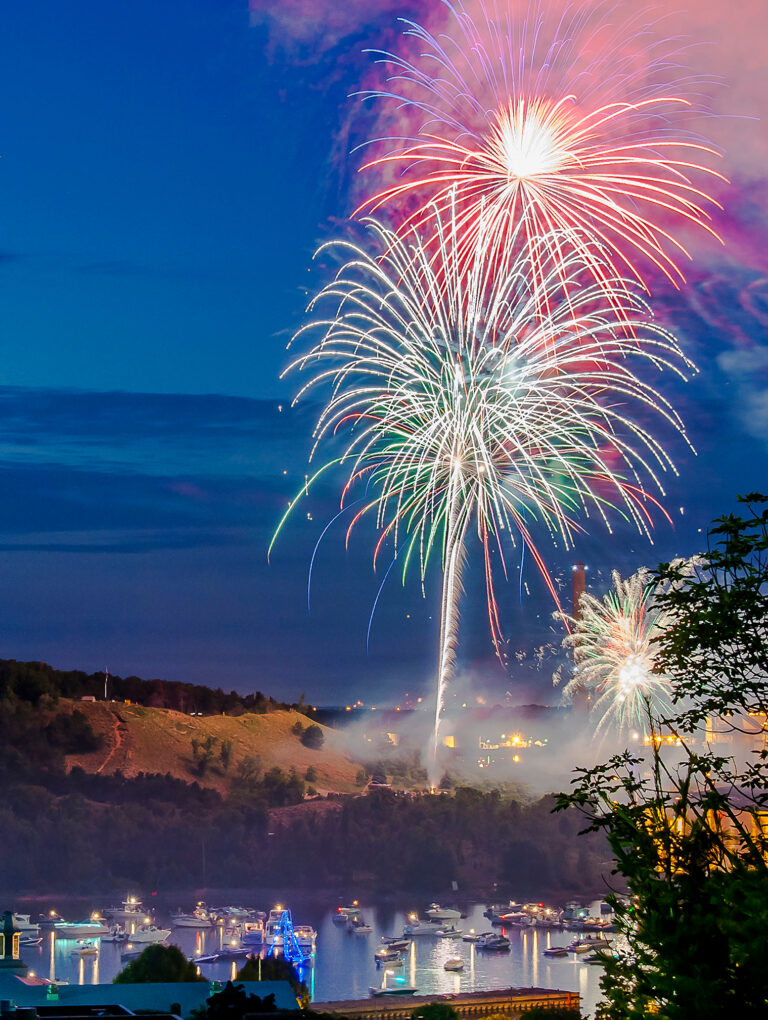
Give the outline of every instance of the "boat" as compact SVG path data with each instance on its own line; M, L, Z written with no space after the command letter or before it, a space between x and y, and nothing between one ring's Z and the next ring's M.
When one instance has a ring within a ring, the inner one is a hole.
M460 911L454 908L442 907L436 903L432 903L426 913L427 917L432 921L450 921L460 919L462 915Z
M585 935L585 936L573 939L571 943L567 946L568 951L579 953L587 952L592 949L597 949L606 947L610 944L609 940L600 935Z
M434 935L436 930L434 926L429 923L419 919L416 915L411 915L409 922L403 929L403 938L410 938L425 935Z
M13 922L15 929L23 935L39 935L40 929L39 924L31 922L29 914L21 914L13 913Z
M246 921L243 925L240 939L242 945L252 946L259 946L263 944L264 938L264 923L261 919L253 921Z
M230 905L222 908L215 908L210 912L220 921L242 921L257 917L257 911L240 906L234 906Z
M130 935L130 940L135 943L157 943L166 941L171 933L171 929L161 929L153 924L142 924Z
M358 914L359 910L359 906L358 901L353 901L352 906L339 906L333 916L333 922L341 924L346 924L350 919Z
M119 924L115 924L110 927L108 934L101 936L102 941L107 942L122 942L127 941L128 937L124 927Z
M303 948L308 948L314 950L316 942L317 934L316 930L310 925L294 925L294 934L299 945Z
M41 945L43 940L41 936L35 937L31 935L26 936L21 936L19 943L21 947L36 947Z
M464 967L464 960L458 956L454 958L450 958L444 962L444 970L449 971L461 971Z
M480 938L476 943L476 948L488 951L508 951L510 948L510 940L504 936L494 933L492 933Z
M372 926L365 922L363 918L359 917L352 917L349 922L349 930L355 934L370 934L373 930Z
M370 987L370 994L374 997L412 995L418 992L418 988L407 984L404 977L396 978L394 984L388 984L387 978L391 971L385 969L382 985L378 988Z
M402 966L403 962L399 951L387 948L378 949L374 954L374 958L377 965L388 964L386 965Z
M393 938L382 936L381 941L383 945L393 950L396 950L400 952L408 949L410 945L410 941L406 939Z
M97 938L109 934L110 928L100 920L92 920L81 922L69 922L59 921L54 924L54 930L58 939L72 939Z
M543 955L551 957L562 957L568 955L568 948L563 946L554 946L544 949Z
M504 926L523 927L529 927L533 923L533 919L531 915L525 911L514 911L505 914L501 917L499 923Z
M119 907L111 907L104 911L106 916L115 920L120 919L128 921L133 920L137 920L144 917L146 912L142 905L142 901L134 896L128 896Z
M91 939L77 939L77 945L71 949L71 954L78 956L95 956L99 954L98 946Z
M434 934L439 938L445 938L452 939L461 937L463 933L463 929L457 929L454 925L450 925L437 929Z
M476 943L480 940L495 933L491 932L475 933L474 929L471 929L470 932L462 936L462 941L470 943Z
M183 927L203 929L213 927L214 921L203 902L199 902L191 913L178 912L171 915L172 923L173 927Z

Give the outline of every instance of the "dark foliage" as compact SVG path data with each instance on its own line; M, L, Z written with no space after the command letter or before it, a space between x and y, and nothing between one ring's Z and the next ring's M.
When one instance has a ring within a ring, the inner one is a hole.
M411 1020L458 1020L459 1015L455 1009L447 1003L433 1002L416 1007L411 1014Z
M252 993L247 994L242 985L234 985L232 981L228 981L224 988L207 999L205 1008L194 1011L194 1015L197 1020L240 1020L246 1014L272 1013L276 1011L274 993L261 997Z
M315 724L311 724L301 733L301 742L305 747L313 749L318 749L322 748L325 738L321 727Z
M114 979L114 983L119 984L185 982L201 982L206 979L198 975L195 964L187 960L178 947L154 944L147 947L137 959L130 961Z

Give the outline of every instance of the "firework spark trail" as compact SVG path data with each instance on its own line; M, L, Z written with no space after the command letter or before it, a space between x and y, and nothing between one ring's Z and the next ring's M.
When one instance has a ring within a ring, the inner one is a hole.
M574 675L564 688L565 695L572 697L578 690L585 690L592 698L592 714L597 719L595 735L612 728L623 736L633 727L647 727L649 706L656 719L670 707L668 680L664 676L653 672L655 639L667 628L667 616L654 606L651 573L646 569L641 569L624 581L616 570L612 573L613 587L602 599L583 593L580 602L580 618L570 620L572 631L564 640L564 646L572 648L575 661Z
M699 82L686 82L673 54L641 37L648 29L640 13L623 26L609 27L616 12L603 6L564 14L555 25L546 25L543 13L513 14L512 0L472 4L476 18L461 1L442 0L449 14L445 31L436 34L408 20L404 34L421 49L413 59L382 52L378 56L392 68L387 88L366 90L363 96L396 104L391 137L375 139L391 148L362 167L395 180L357 208L376 214L384 208L402 230L417 226L434 227L435 217L457 202L458 258L471 263L478 242L488 243L491 262L506 258L514 240L551 239L548 257L562 260L575 251L612 302L611 278L628 274L648 290L649 269L658 270L676 286L684 279L678 261L690 257L679 229L694 224L716 237L708 210L719 205L705 190L706 183L726 179L705 164L719 153L684 128ZM644 44L648 48L641 73L635 57ZM490 219L493 230L481 229L481 218Z
M523 538L557 603L557 596L532 533L534 525L568 548L582 526L576 518L594 513L610 529L609 511L614 509L648 535L655 499L644 489L643 477L661 492L660 474L673 466L660 443L639 419L651 414L684 435L682 424L670 405L634 370L634 364L682 373L687 363L672 335L649 320L647 306L616 279L613 291L635 333L629 339L605 304L600 286L583 281L583 267L573 253L556 266L546 260L554 242L546 236L541 243L549 312L543 317L530 278L528 254L524 253L503 273L491 274L481 246L468 266L459 267L453 251L454 225L436 213L440 266L415 231L404 237L371 220L372 253L347 241L332 244L347 260L309 306L310 320L293 340L316 337L286 370L310 373L295 400L318 388L328 392L318 418L311 457L339 433L343 451L321 466L289 505L271 544L294 508L318 478L341 465L346 476L341 504L357 484L368 494L346 530L371 513L380 532L373 564L387 539L402 564L403 577L415 559L423 581L431 555L440 550L444 573L435 736L436 749L442 700L454 669L462 563L472 519L484 553L490 631L498 649L499 617L489 563L505 542Z

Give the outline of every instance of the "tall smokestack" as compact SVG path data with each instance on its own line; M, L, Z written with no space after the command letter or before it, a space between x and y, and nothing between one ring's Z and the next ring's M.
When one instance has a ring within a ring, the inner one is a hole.
M576 620L580 620L581 616L580 599L585 590L585 566L583 562L578 561L572 565L572 617Z
M581 620L581 597L585 591L586 584L585 579L586 568L583 562L578 561L572 565L572 616L575 621ZM585 713L590 707L590 698L586 689L582 684L578 683L573 690L573 706L575 711ZM579 654L578 644L573 646L573 660L574 670L578 672Z

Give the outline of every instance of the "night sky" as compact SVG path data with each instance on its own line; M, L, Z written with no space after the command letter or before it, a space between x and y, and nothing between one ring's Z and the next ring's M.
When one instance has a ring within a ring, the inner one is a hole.
M269 565L265 548L284 505L303 479L314 413L308 404L291 411L292 382L277 378L286 363L285 343L302 320L307 291L321 285L322 269L309 270L315 246L342 230L358 196L356 146L372 128L372 114L348 95L380 73L366 47L397 45L397 16L436 17L438 2L283 0L248 4L219 0L5 1L0 18L0 479L0 657L46 660L59 667L188 680L337 704L359 697L373 703L431 690L436 638L437 576L429 575L424 599L416 577L403 588L393 575L382 593L366 650L369 615L381 580L371 570L372 531L361 530L345 551L343 529L329 530L316 560L310 613L307 604L307 566L315 543L339 499L332 482L319 489L284 533ZM726 245L695 235L695 259L680 294L659 285L653 307L675 330L700 371L686 386L665 378L662 389L682 412L698 454L670 444L681 477L666 480L671 526L659 518L653 547L634 533L595 531L577 547L597 591L614 565L625 572L700 549L708 520L734 507L736 493L768 488L768 77L762 63L768 11L762 0L719 6L706 0L675 18L680 31L693 38L693 67L719 77L707 132L727 151L721 168L731 180L714 221ZM469 569L459 673L473 691L555 701L547 671L515 663L506 677L490 653L481 576ZM500 599L511 651L551 641L551 607L530 564L514 563ZM550 560L555 576L566 578L572 555L554 549Z

